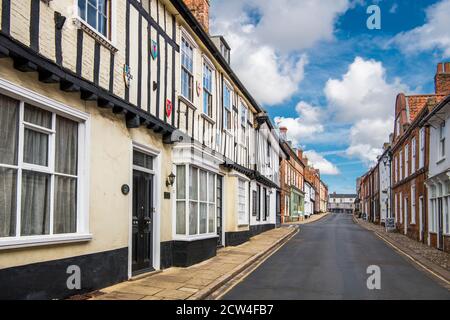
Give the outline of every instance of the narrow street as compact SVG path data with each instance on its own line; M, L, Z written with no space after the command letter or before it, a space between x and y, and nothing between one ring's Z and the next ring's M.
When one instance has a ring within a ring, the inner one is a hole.
M426 273L417 269L414 265L399 254L372 233L353 223L351 216L343 214L332 214L317 222L302 226L301 231L284 246L245 279L225 295L224 299L249 299L268 300L291 299L450 299L450 292L439 284ZM369 265L378 265L381 270L381 290L368 290L366 283L367 279L370 275L365 272Z

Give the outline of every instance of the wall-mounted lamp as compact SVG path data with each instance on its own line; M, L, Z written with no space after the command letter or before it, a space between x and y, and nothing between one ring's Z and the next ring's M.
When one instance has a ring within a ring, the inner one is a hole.
M167 187L172 186L174 185L175 179L176 177L174 173L172 172L171 172L166 181L166 185Z

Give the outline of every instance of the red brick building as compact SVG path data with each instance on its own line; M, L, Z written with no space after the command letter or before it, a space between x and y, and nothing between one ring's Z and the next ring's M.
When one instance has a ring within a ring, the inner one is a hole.
M424 183L427 178L429 161L429 128L420 125L421 120L435 107L438 102L444 99L443 91L450 82L440 82L436 75L436 94L406 96L402 93L397 96L395 108L395 119L392 150L392 174L393 196L393 206L396 225L398 230L411 238L424 243L428 241L428 224L427 191ZM432 246L435 242L435 238L431 233L430 240Z

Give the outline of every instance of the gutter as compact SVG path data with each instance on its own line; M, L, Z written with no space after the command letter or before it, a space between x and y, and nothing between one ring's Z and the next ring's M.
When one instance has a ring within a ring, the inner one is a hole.
M420 121L419 125L422 126L423 126L436 114L447 104L450 103L450 95L449 95L437 105L425 118Z

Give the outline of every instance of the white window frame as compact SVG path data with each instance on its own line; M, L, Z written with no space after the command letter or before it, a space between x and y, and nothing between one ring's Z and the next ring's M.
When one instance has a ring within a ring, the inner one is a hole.
M414 184L411 187L411 211L411 216L410 223L414 225L416 224L416 188Z
M216 70L212 62L204 55L202 55L202 61L203 59L202 68L202 86L203 90L202 95L202 112L207 116L212 119L214 114L214 97L215 85L214 87L215 81L215 74ZM211 71L211 92L209 92L211 96L211 114L208 114L207 106L204 105L204 98L205 90L204 81L205 71L205 67L208 67Z
M117 11L117 0L108 0L110 3L110 7L111 15L109 19L110 26L109 33L106 37L92 26L86 21L82 18L80 16L78 8L78 0L73 0L73 20L79 24L82 24L83 27L88 29L95 37L99 37L103 41L110 45L114 50L117 42L117 15L115 14Z
M405 178L409 176L409 144L406 144L405 149L405 156L404 154L405 160L405 175L404 173Z
M446 155L445 142L446 144L446 121L444 121L439 125L438 132L438 149L437 147L438 152L438 156L437 158L439 163L445 159Z
M88 179L89 175L90 117L88 114L70 107L33 91L16 85L6 80L0 78L0 93L20 101L20 130L18 150L19 154L17 166L9 166L9 167L18 169L17 187L16 198L17 204L16 213L16 219L20 218L21 186L21 170L26 167L22 163L22 159L21 155L23 148L22 134L23 128L23 112L24 104L27 103L33 106L53 113L53 121L57 115L75 121L79 123L78 132L78 169L77 192L77 232L68 234L52 234L53 204L54 193L52 187L50 192L50 234L44 235L20 236L20 224L16 224L16 236L0 238L0 250L6 249L47 245L85 241L91 240L93 235L89 233L89 188ZM49 146L49 164L54 161L54 149ZM26 169L33 169L34 165L27 164ZM53 140L50 136L49 140Z
M399 181L403 180L403 149L400 149L399 158L400 167L399 170Z
M425 128L421 128L419 132L419 169L423 168L425 164Z
M417 140L415 136L412 139L411 144L412 152L411 169L411 174L414 174L416 171L416 158Z
M223 120L223 124L224 130L225 130L231 134L231 132L233 128L233 95L234 93L233 86L230 84L224 78L223 85L223 89L222 87L223 92L225 92L225 88L227 88L230 94L229 97L229 108L227 108L225 104L225 99L223 102L224 115ZM229 118L230 127L228 128L228 120ZM223 94L224 100L225 98L225 94Z
M237 178L237 198L238 200L236 204L237 204L237 222L238 226L245 226L249 225L248 203L248 183L250 183L246 180L241 178ZM244 206L244 210L242 213L242 218L239 206L239 198L241 194L240 189L240 183L244 183L243 184L244 193L243 191Z

